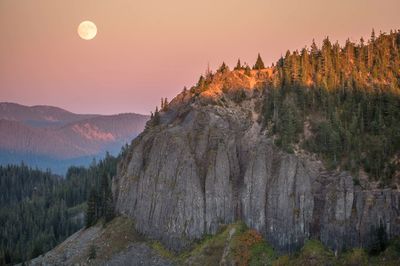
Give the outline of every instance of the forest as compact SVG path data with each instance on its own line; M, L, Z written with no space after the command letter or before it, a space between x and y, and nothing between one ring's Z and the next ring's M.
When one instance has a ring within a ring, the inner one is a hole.
M394 186L400 182L400 32L381 33L377 38L373 30L370 39L366 43L362 38L357 44L347 40L342 48L336 41L333 45L327 37L319 49L314 41L310 48L304 48L300 51L289 52L276 63L273 75L267 85L263 117L263 122L278 146L289 152L302 149L319 155L330 169L350 170L355 177L355 182L359 183L358 177L363 173L367 174L370 180L379 182L379 187Z
M23 164L17 165L0 166L0 265L19 263L38 256L51 249L88 223L85 213L88 209L86 202L92 193L101 194L102 190L111 193L110 182L111 177L115 175L118 159L107 153L104 159L97 162L93 161L90 167L70 167L65 178L53 174L49 171L42 171L30 168ZM95 216L89 223L93 223L101 217Z

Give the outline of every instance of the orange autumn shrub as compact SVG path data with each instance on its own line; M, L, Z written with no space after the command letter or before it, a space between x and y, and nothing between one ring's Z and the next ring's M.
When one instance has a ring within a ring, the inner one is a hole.
M235 258L237 265L241 266L245 266L249 265L250 260L251 256L251 248L255 245L264 241L262 236L257 231L253 229L250 229L240 235L235 239L234 250Z

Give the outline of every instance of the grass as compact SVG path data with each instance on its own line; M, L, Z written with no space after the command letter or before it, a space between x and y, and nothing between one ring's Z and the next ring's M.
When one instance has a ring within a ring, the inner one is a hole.
M263 238L257 231L250 229L242 222L238 222L224 227L214 236L207 235L200 241L191 250L181 254L177 263L179 265L235 265L250 265L255 266L268 265L272 265L272 261L276 258L273 248L265 242Z
M272 262L276 259L276 255L274 249L267 242L263 241L262 243L258 243L251 247L251 256L249 265L251 266L255 266L272 265Z
M96 259L100 259L100 260L109 258L113 255L125 249L130 243L145 240L139 235L138 235L134 229L134 225L133 221L127 218L121 217L117 217L103 226L100 234L96 238L92 240L92 243L96 245L96 249L97 253Z
M197 243L191 251L186 252L182 253L179 257L179 264L194 265L219 265L224 251L228 236L229 236L229 231L236 225L232 225L227 227L218 233L214 236L208 235L204 236L202 240Z
M341 261L343 264L344 265L355 266L359 266L368 265L368 254L362 249L361 249L357 248L359 249L354 249L351 251L343 254L342 257Z
M158 254L165 258L170 259L175 259L175 255L161 244L159 241L151 241L150 243L150 247L154 250L158 252Z

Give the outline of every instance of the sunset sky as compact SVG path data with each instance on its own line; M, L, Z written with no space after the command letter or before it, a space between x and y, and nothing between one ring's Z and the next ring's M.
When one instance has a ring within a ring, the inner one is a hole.
M107 114L125 112L135 112L147 114L159 103L161 97L173 98L185 85L189 87L197 81L200 74L204 73L208 63L214 69L224 61L232 67L238 58L252 65L259 51L266 64L270 65L289 49L298 49L310 44L314 37L318 45L327 34L332 41L339 40L341 44L347 38L357 42L363 35L367 40L373 27L377 33L400 28L400 0L394 0L278 0L167 0L0 0L0 101L15 102L28 105L54 105L79 113L94 113ZM77 26L84 20L90 20L97 24L98 32L96 38L90 41L82 40L77 33Z

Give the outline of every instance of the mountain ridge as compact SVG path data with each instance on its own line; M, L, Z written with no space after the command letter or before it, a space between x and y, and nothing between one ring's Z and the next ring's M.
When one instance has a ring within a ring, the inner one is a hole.
M65 166L65 161L78 161L78 158L86 158L103 156L106 151L117 154L123 146L143 130L148 116L132 113L126 113L114 115L84 115L72 113L57 107L47 106L41 106L27 107L22 105L10 103L0 103L0 150L3 155L0 163L4 164L11 163L17 164L28 159L28 165L35 166L32 162L38 162L41 167L40 161L55 161L41 168L56 167L58 161ZM83 159L83 165L87 165L89 160ZM61 171L65 173L66 167Z

